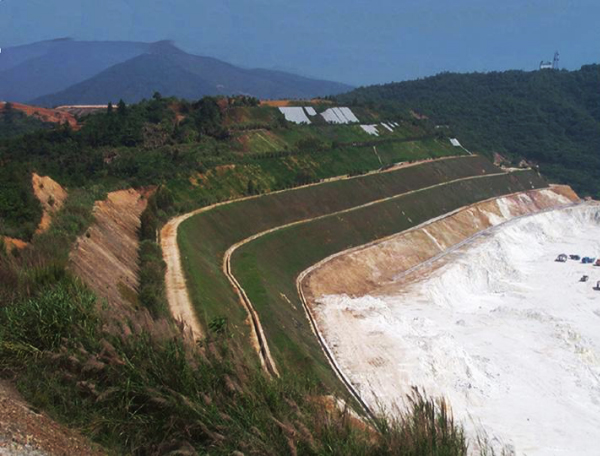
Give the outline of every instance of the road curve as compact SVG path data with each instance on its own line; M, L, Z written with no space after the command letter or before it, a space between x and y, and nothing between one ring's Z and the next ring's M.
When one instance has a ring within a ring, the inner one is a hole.
M364 178L365 174L358 176L340 176L304 186L270 193L263 195L250 196L226 201L201 208L173 218L163 227L160 233L160 242L166 267L165 278L166 293L170 310L175 320L182 322L187 326L195 339L201 339L205 336L195 312L194 307L188 292L177 239L178 229L182 222L196 215L224 205L274 194L296 190L300 188L314 186L337 180ZM295 225L312 221L332 215L336 215L359 209L395 198L459 181L505 174L507 173L496 173L459 179L396 195L337 212L298 221L262 232L245 239L235 244L228 249L223 260L223 271L238 295L242 304L247 311L251 329L251 341L255 347L264 370L270 375L278 376L278 372L274 361L271 356L267 341L258 316L245 292L231 272L231 255L240 247L258 238L275 231ZM446 160L465 156L461 155L430 159L409 163L403 162L383 171L376 171L368 174L373 174L379 172L391 172L401 168L416 166L434 161Z
M177 242L177 232L180 224L188 218L194 215L194 213L189 213L172 219L162 228L160 235L160 241L163 257L166 264L165 281L166 294L168 303L172 316L176 321L184 323L187 328L189 328L194 339L201 339L204 335L195 313L189 296L181 261L180 253Z
M427 187L391 196L343 210L293 222L260 232L233 245L227 250L224 256L222 270L227 277L247 312L252 325L252 340L257 349L261 364L270 375L278 376L276 364L270 353L268 343L258 315L251 301L243 288L232 272L231 259L236 250L247 244L267 235L283 229L358 210L388 201L435 188L459 182L508 174L506 172L471 176L437 184ZM363 407L367 413L372 414L351 386L348 380L341 372L322 341L321 346L337 375ZM317 339L322 340L305 305L305 311Z
M306 279L310 274L336 258L356 252L384 242L399 235L420 230L432 224L481 204L501 198L517 195L525 192L521 191L491 198L458 208L452 211L426 221L420 224L401 232L338 252L316 263L300 273L296 280L296 287L299 297L312 330L333 370L341 381L371 419L375 417L374 411L367 405L337 362L333 353L319 329L316 319L305 295L303 287ZM427 260L408 269L398 276L398 278L406 276L416 270L431 264L446 256L490 231L515 220L557 209L553 207L531 214L516 217L497 226L480 231ZM584 203L573 203L561 207L569 207Z

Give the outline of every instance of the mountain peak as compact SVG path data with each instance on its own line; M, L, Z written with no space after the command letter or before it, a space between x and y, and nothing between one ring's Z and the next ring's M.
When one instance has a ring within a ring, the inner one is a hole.
M194 55L178 48L172 40L163 40L151 43L103 41L85 41L62 39L49 43L41 43L7 49L6 55L11 57L0 60L0 99L18 102L30 102L37 105L54 106L69 104L104 104L111 100L123 99L130 104L150 96L157 91L165 95L191 99L197 99L207 95L228 95L245 94L265 99L290 98L310 98L341 93L352 88L343 84L302 77L293 74L267 70L240 68L214 58Z
M165 55L166 54L186 54L183 50L179 49L172 40L162 40L150 44L149 47L148 53Z

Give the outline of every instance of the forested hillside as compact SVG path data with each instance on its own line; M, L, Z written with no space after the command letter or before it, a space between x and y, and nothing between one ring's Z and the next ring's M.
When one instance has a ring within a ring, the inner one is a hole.
M514 71L487 73L459 74L445 73L425 79L360 88L337 98L342 102L354 104L384 104L405 112L412 110L417 115L427 116L441 128L448 126L467 148L484 153L497 152L513 160L523 157L539 164L542 172L551 179L570 184L580 193L600 196L600 65L587 65L576 71L538 71L532 72Z

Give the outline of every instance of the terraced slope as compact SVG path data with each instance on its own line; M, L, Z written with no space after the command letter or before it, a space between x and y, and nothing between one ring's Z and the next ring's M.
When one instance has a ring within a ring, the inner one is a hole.
M381 202L330 215L268 233L242 246L233 253L231 261L233 274L257 312L271 352L280 371L289 369L316 376L330 387L335 386L334 375L314 335L296 291L296 278L306 268L337 252L397 233L467 205L494 197L545 186L545 181L534 171L519 171L513 173L488 176L474 176L434 185L422 185L412 191L389 198Z
M499 169L483 158L474 155L446 159L349 179L338 180L284 192L276 193L219 206L202 212L182 223L178 238L182 262L186 275L189 293L196 309L196 313L204 328L217 317L225 316L233 333L239 336L248 337L250 327L247 323L247 312L240 304L237 296L223 272L223 258L229 247L249 237L270 229L295 222L329 214L418 189L462 178L498 173Z

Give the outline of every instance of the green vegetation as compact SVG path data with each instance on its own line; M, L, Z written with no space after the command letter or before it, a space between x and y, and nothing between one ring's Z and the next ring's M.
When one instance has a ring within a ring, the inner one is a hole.
M130 454L203 454L230 455L234 450L249 454L307 454L406 455L423 454L466 455L466 443L461 429L455 426L443 403L436 403L417 394L413 396L413 411L400 420L379 419L380 433L356 425L356 421L346 412L326 412L327 404L315 395L314 386L304 380L288 376L279 380L269 380L235 362L234 353L223 339L207 341L204 350L189 349L180 337L158 338L131 325L129 337L118 337L102 331L94 296L80 286L65 278L36 296L0 310L0 368L19 376L21 390L32 404L66 420L70 425L83 429L113 453Z
M286 124L276 109L257 107L256 100L211 98L191 103L156 96L133 107L122 103L83 120L82 130L74 131L65 125L0 141L0 160L3 185L0 191L0 231L32 241L23 251L0 252L0 375L13 378L26 399L55 418L82 430L115 454L233 454L358 454L363 455L466 454L466 443L461 428L452 421L443 402L429 400L415 391L408 415L397 419L378 417L370 428L346 411L338 411L322 393L330 393L312 373L290 372L275 380L267 379L247 350L247 340L240 337L241 307L229 301L206 324L209 337L197 345L186 339L167 313L163 281L164 265L155 234L165 219L179 212L229 198L295 186L342 174L356 174L403 161L456 154L448 141L408 121L395 135L372 138L353 127L326 126L298 127ZM149 186L153 190L140 227L140 289L125 316L98 299L67 271L70 248L93 220L92 205L109 191L130 186ZM252 226L252 203L267 210L273 200L279 219L295 219L347 207L430 182L438 182L457 176L494 172L496 168L475 156L415 168L360 177L249 200L239 216ZM41 214L39 204L31 195L30 172L49 175L68 189L68 197L46 234L32 234ZM252 134L257 125L280 145L270 150L257 150L239 143L237 135ZM270 224L268 211L255 220L255 228ZM223 246L215 235L215 256ZM217 267L216 256L208 267ZM285 216L286 207L295 209Z
M328 400L319 396L320 390L311 378L291 374L275 380L266 379L260 370L245 362L226 325L218 328L199 346L191 345L173 324L165 320L148 320L144 310L134 311L125 322L65 271L67 253L74 236L84 232L91 218L89 201L101 195L71 193L47 234L34 237L32 246L17 256L0 253L0 373L16 379L20 390L33 406L44 410L57 419L82 430L104 446L112 454L146 454L191 453L229 455L236 450L248 454L354 454L361 455L466 454L466 442L461 428L455 425L443 402L435 402L415 393L412 398L412 409L400 419L377 418L373 428L367 428L345 411L331 410ZM149 206L159 211L169 199L160 189Z
M2 185L0 192L0 233L10 237L28 239L33 235L42 216L42 209L40 204L33 194L31 176L24 169L25 167L17 163L12 166L0 166L0 181Z
M4 138L15 137L27 133L42 129L48 129L52 128L53 124L44 122L32 116L27 115L21 111L15 109L11 103L6 103L0 110L0 138Z
M315 374L332 388L335 378L311 329L296 291L296 278L304 270L332 254L403 231L438 216L472 203L515 192L546 186L546 182L531 170L511 174L485 177L449 183L445 185L428 188L417 186L418 192L398 196L383 202L343 213L333 214L316 220L275 231L244 245L235 251L231 260L233 274L243 288L258 313L271 350L281 370L298 370Z
M490 153L497 152L516 162L523 158L539 163L542 173L556 181L569 184L582 195L600 196L600 95L600 65L587 65L576 71L538 71L532 72L512 71L481 74L456 74L446 73L420 80L361 88L336 98L342 102L354 104L383 105L388 109L405 115L411 110L427 116L436 124L451 127L446 133L454 132L468 149Z
M23 185L32 171L47 175L68 188L87 188L98 184L107 190L163 184L173 192L175 212L183 212L201 206L247 194L250 182L254 193L272 191L343 174L359 174L402 160L413 160L456 153L445 138L436 136L432 129L395 118L403 124L393 133L385 134L380 138L371 137L355 126L324 125L298 126L287 123L276 108L256 106L256 100L247 97L225 98L205 98L194 103L155 95L153 99L129 107L122 102L104 112L84 117L81 130L74 131L67 125L0 140L0 160L5 187L0 190L0 234L7 234L29 240L39 220L39 208L30 191ZM260 137L267 139L270 143L262 146Z
M140 244L139 249L139 288L138 301L149 310L153 317L165 317L169 315L168 304L166 299L165 284L164 280L166 269L157 235L160 225L160 220L166 218L173 208L173 198L170 192L166 187L160 186L150 197L146 208L142 214L139 235Z

